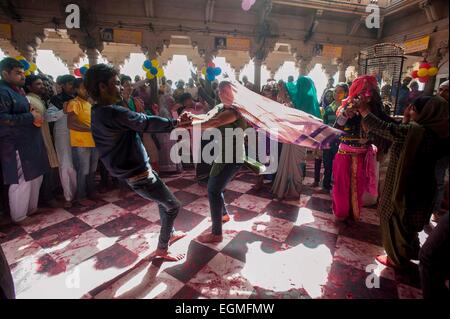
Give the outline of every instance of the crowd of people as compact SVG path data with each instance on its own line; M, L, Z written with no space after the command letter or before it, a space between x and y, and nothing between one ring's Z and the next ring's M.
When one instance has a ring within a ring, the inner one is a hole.
M194 75L188 82L176 81L174 90L170 80L133 79L104 64L92 66L83 80L67 74L55 79L42 74L25 77L21 63L11 57L0 61L0 158L2 185L1 210L9 212L12 222L23 225L28 222L28 217L44 206L70 208L75 202L86 206L113 185L123 190L130 188L141 196L158 203L161 220L161 232L155 256L170 261L179 260L185 256L171 254L168 249L171 243L185 236L172 227L181 205L159 176L181 172L187 165L172 162L170 153L176 141L170 139L170 132L177 127L191 129L200 123L202 130L217 128L222 132L230 128L245 128L250 125L233 106L234 100L231 82L207 81ZM425 297L441 297L449 293L445 281L448 277L448 213L442 214L442 209L448 208L448 183L445 178L448 167L448 81L442 84L436 96L423 96L409 77L403 82L398 110L403 115L402 122L392 116L383 91L373 76L362 76L349 83L336 83L330 80L320 100L311 77L301 76L296 80L292 75L287 82L269 80L258 94L278 102L279 107L295 108L343 132L328 141L329 147L322 149L309 149L293 144L278 144L278 166L276 173L260 174L256 190L270 184L272 195L280 200L299 199L306 174L306 161L311 156L314 160L314 187L331 196L333 213L338 221L348 222L360 219L362 207L378 204L383 244L387 255L375 257L380 263L393 268L407 267L411 260L419 260ZM205 243L222 242L222 224L232 219L227 211L223 193L227 185L247 161L234 157L232 163L202 162L195 165L198 183L206 183L212 220L212 232L199 236L198 240ZM438 225L421 249L418 234L429 222L432 215ZM384 183L380 186L380 168L384 163L388 167ZM248 90L255 91L255 86L244 76L242 83ZM232 144L235 149L242 147L244 156L250 146L244 140L242 145ZM95 177L98 172L100 183L96 184ZM202 140L201 149L208 142Z

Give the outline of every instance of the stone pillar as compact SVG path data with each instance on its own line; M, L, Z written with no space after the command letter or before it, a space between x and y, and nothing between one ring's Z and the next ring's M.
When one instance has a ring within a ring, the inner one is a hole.
M98 64L98 57L99 53L97 49L93 48L88 48L86 51L87 56L89 61L89 65L92 66Z
M237 70L236 68L235 73L235 77L237 81L240 81L240 76L241 70Z
M337 65L329 64L324 64L323 63L322 68L326 75L328 79L333 78L334 78L334 76L337 72L338 71L338 67Z
M74 75L75 66L73 65L67 65L69 72L70 75Z
M307 76L309 73L311 69L311 64L312 58L308 57L302 57L298 60L297 64L299 69L299 76Z
M345 62L342 62L338 64L339 78L339 82L347 82L346 75L346 71L349 65L349 64Z
M261 59L255 58L254 63L254 86L255 92L258 92L258 94L261 90L261 70L262 62L263 62Z
M21 23L13 22L13 37L11 41L16 50L30 62L35 62L37 50L48 34L44 29L39 29L34 25L30 23L24 22Z

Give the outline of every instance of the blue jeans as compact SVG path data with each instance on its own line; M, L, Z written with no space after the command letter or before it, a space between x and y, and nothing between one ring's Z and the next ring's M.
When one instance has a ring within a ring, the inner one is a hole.
M74 167L77 173L77 199L85 199L88 195L93 195L95 187L94 186L94 179L97 168L99 157L98 151L94 148L80 147L74 147L72 148Z
M323 152L324 175L323 182L323 188L327 190L331 190L332 186L332 172L333 162L334 158L338 151L339 143L338 139L330 145L330 149L324 149Z
M445 179L446 171L449 167L449 156L445 156L437 161L435 171L437 186L437 190L435 198L434 212L438 212L441 208L445 190Z
M160 178L154 173L145 178L135 181L128 180L127 182L132 189L143 198L154 201L158 203L161 225L161 232L159 237L158 248L161 249L167 249L170 238L174 229L174 222L180 210L181 204L178 200Z
M228 184L239 170L243 164L227 164L217 176L211 176L209 177L207 189L212 221L212 233L215 235L222 235L222 216L227 214L227 210L226 210L223 192Z

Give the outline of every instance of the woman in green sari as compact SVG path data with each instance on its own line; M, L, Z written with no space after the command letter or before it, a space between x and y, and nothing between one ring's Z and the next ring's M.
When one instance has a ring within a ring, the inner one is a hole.
M300 76L297 82L296 89L297 89L296 93L296 97L292 100L296 108L307 113L321 119L320 106L317 96L317 92L314 83L310 77L304 76Z
M389 123L381 120L369 112L368 101L358 97L354 102L354 106L363 118L363 124L371 133L392 141L390 157L384 188L381 195L378 210L380 217L383 244L387 255L377 257L378 261L386 266L395 267L407 266L411 260L417 260L420 247L418 234L428 222L432 213L434 198L436 191L436 181L434 172L437 160L449 152L446 146L449 135L448 129L449 121L448 102L439 97L421 97L406 109L403 124Z

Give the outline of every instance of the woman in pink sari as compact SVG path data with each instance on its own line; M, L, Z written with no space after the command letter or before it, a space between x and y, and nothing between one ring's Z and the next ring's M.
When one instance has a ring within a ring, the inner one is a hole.
M363 195L367 194L378 198L378 178L376 168L377 151L385 152L389 146L388 142L382 139L369 135L361 123L362 118L352 106L353 100L357 98L371 96L371 111L388 122L393 120L383 113L383 106L378 88L378 84L375 78L371 76L361 76L355 80L350 88L349 97L343 101L341 106L337 111L336 127L344 131L345 135L341 136L339 148L333 163L333 180L332 199L333 213L338 219L343 220L350 218L354 220L359 220L363 203Z

